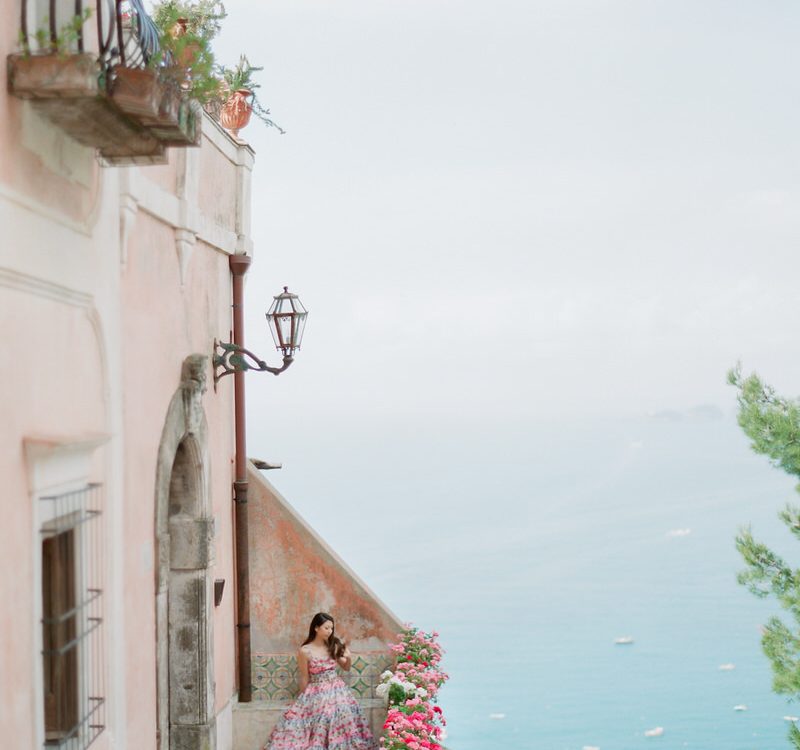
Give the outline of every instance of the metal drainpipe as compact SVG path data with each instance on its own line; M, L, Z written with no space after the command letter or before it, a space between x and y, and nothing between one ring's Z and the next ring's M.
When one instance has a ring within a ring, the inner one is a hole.
M235 420L235 479L233 485L235 509L235 522L237 601L238 666L239 702L251 702L252 696L251 671L251 651L249 573L248 510L247 452L246 448L245 371L236 371L234 376ZM233 342L244 349L244 303L243 296L244 276L250 266L251 258L245 255L230 255L229 260L233 289Z

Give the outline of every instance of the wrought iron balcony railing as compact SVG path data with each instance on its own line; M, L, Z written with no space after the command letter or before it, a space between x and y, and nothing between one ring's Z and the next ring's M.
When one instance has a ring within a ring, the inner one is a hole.
M198 145L200 132L200 106L189 98L186 88L186 73L160 45L161 33L139 0L21 0L20 32L21 52L8 57L9 90L18 97L31 100L35 108L79 142L98 149L101 158L106 164L163 163L165 147Z
M75 0L68 4L58 0L49 0L45 3L34 0L22 0L20 25L22 42L30 53L31 39L52 52L87 51L84 28L90 24L95 26L97 35L96 46L89 44L90 48L97 50L99 62L104 69L109 70L118 65L137 68L146 66L159 50L159 31L145 10L141 0L99 0L95 3L85 3L81 0ZM39 14L44 6L46 11L43 17L43 25L31 30L31 21ZM65 45L74 49L64 49Z

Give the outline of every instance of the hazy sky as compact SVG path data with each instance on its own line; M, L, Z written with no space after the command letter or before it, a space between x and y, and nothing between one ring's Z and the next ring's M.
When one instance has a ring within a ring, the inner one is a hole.
M800 3L795 0L460 0L227 0L228 18L218 52L231 63L242 50L263 66L261 98L287 132L283 137L254 122L243 132L257 151L254 185L255 258L246 290L248 344L277 363L262 315L284 283L299 293L311 312L304 345L293 368L279 377L248 374L249 454L285 463L268 478L403 620L442 630L453 673L452 702L464 718L487 707L472 708L473 685L460 673L488 643L500 649L512 628L482 621L501 610L522 621L543 586L516 584L535 570L538 551L558 565L584 557L586 565L559 579L567 590L624 547L632 556L619 575L635 588L649 589L649 553L671 528L695 527L693 536L731 589L738 562L731 544L737 525L758 518L758 534L774 533L763 520L791 498L791 483L751 453L733 421L712 424L603 419L711 403L730 414L736 394L725 382L726 371L740 359L788 394L800 394ZM636 526L652 510L653 529Z
M542 585L516 583L536 570L535 555L556 549L555 564L585 558L559 584L576 591L617 544L632 555L619 573L635 589L647 586L648 551L671 528L694 527L692 536L730 588L739 563L731 544L738 525L753 521L768 541L787 534L764 521L792 497L791 482L753 454L733 421L708 424L606 419L711 404L732 413L736 394L725 382L726 371L740 359L788 394L800 394L800 126L800 2L773 0L556 0L392 0L227 0L229 15L218 52L231 63L242 49L264 69L260 94L287 135L252 124L243 132L257 151L254 179L255 260L247 286L247 337L253 350L276 361L262 315L284 283L299 293L311 312L304 344L295 365L281 376L247 375L249 454L285 464L268 478L401 619L442 631L453 679L444 707L454 706L453 738L470 736L461 721L487 707L471 705L474 688L463 671L489 642L501 650L511 629L491 620L493 595L512 622L524 620ZM592 531L577 555L574 551L581 524ZM652 529L635 526L652 509Z
M254 183L256 261L248 284L248 342L260 352L268 349L262 330L263 311L285 282L311 310L304 348L292 370L277 381L250 380L249 400L286 420L293 414L364 415L526 415L654 411L711 402L729 410L733 400L724 372L739 359L790 393L800 392L800 359L797 355L800 167L800 3L790 1L639 0L635 1L437 0L227 0L228 17L218 51L230 63L241 49L264 68L259 95L288 134L281 136L254 121L243 133L258 152Z

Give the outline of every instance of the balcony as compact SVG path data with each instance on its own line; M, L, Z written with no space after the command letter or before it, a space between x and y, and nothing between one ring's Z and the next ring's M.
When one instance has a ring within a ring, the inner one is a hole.
M84 0L66 3L61 0L37 0L22 0L20 27L21 51L7 57L8 90L12 95L29 101L38 112L81 144L96 148L101 162L106 165L159 164L166 162L166 148L196 146L200 143L201 105L188 96L187 67L176 64L171 55L160 49L160 32L145 11L140 0L97 0L84 5ZM38 18L43 24L33 29Z

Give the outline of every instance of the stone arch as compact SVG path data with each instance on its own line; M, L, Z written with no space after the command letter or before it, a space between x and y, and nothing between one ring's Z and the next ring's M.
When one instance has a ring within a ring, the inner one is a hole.
M215 746L214 685L212 643L212 584L210 568L213 564L213 526L208 489L209 481L208 428L201 398L206 389L207 356L190 354L183 363L180 385L170 401L160 441L156 475L155 502L155 541L157 549L156 584L156 643L157 715L160 750L212 750Z

